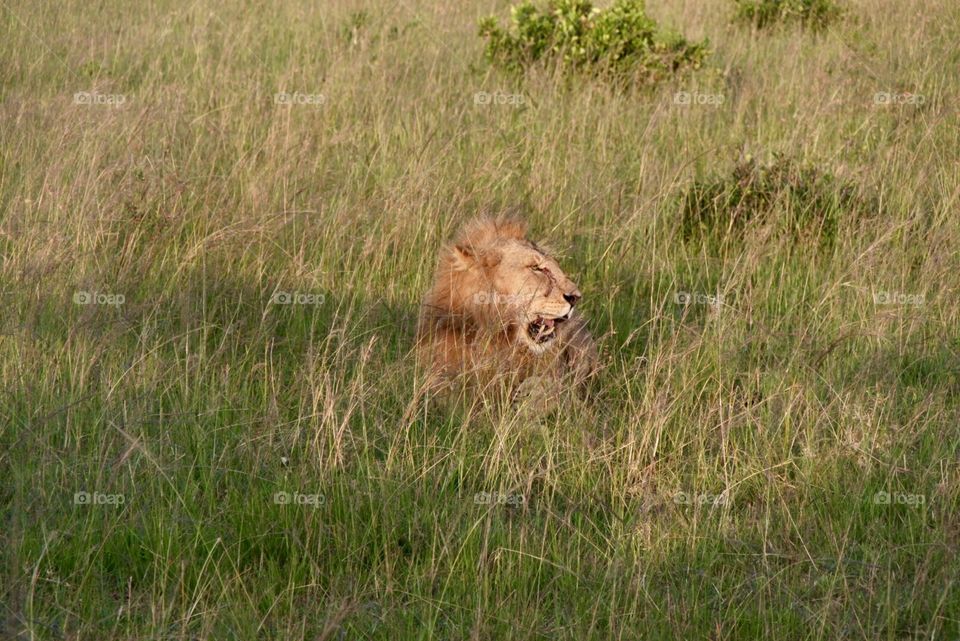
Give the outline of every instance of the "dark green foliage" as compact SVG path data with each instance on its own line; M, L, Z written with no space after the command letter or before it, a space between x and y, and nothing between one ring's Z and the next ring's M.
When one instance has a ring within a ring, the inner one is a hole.
M697 181L681 196L680 228L685 241L697 238L719 241L739 237L747 224L762 224L777 221L798 238L814 237L828 245L834 240L841 217L850 216L859 218L869 215L877 206L871 199L862 197L855 185L809 164L802 164L782 156L775 156L772 162L765 163L749 157L739 161L728 175L716 175Z
M480 34L487 38L486 56L490 61L513 71L519 71L540 60L560 65L564 70L584 70L600 75L624 76L635 74L644 82L656 82L681 70L699 68L707 54L706 42L691 43L678 34L663 31L646 15L642 0L618 0L608 9L597 9L585 0L551 0L543 10L528 1L511 8L511 28L503 29L492 16L481 21Z
M827 27L841 15L841 10L834 0L734 0L736 7L736 17L740 20L761 28L784 22L799 22L805 26L817 30Z

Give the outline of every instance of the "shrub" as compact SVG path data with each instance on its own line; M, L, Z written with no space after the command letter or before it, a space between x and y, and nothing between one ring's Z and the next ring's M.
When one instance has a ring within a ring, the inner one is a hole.
M480 34L487 38L486 55L489 61L514 71L519 71L540 60L559 64L566 70L588 70L593 73L618 75L639 74L644 81L654 82L683 69L699 69L707 53L706 42L691 43L678 34L660 30L654 21L646 15L642 0L618 0L606 10L595 9L587 0L550 0L545 9L539 9L527 0L511 9L511 28L503 29L492 16L480 21Z
M742 21L750 23L760 29L774 24L793 21L815 30L823 29L840 16L841 12L833 0L733 0L737 6L736 17Z
M684 240L699 239L709 242L723 242L740 237L747 224L779 223L789 233L798 238L816 238L829 245L835 238L841 216L860 218L871 215L878 207L874 199L863 197L856 184L838 179L831 173L776 155L772 162L764 163L750 157L738 162L729 175L716 175L693 184L681 197L680 229Z

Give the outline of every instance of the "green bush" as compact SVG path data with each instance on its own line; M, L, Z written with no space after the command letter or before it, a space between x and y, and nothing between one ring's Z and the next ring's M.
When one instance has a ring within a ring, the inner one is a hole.
M845 216L860 218L870 215L878 207L874 199L864 197L856 184L839 179L829 172L776 155L771 162L765 163L749 157L738 162L728 175L716 175L694 183L681 197L680 228L684 240L696 239L721 243L740 237L747 224L775 223L798 239L815 238L824 244L831 244L836 236L839 220Z
M841 10L833 0L733 0L737 6L736 15L739 20L753 24L758 28L763 28L778 23L791 21L799 22L805 26L817 30L825 28L841 15Z
M539 9L528 0L511 8L511 28L503 29L492 15L480 22L480 34L487 38L486 56L491 62L517 72L538 61L560 64L565 70L587 70L595 74L625 75L636 74L645 82L655 82L681 70L699 68L707 54L706 42L691 43L678 34L663 31L646 15L642 0L618 0L606 10L596 9L587 0L550 0L545 9Z

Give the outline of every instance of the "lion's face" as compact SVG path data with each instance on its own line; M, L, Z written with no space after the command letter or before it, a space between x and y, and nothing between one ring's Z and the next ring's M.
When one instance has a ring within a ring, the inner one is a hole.
M417 328L417 361L429 363L431 379L441 386L465 375L484 390L497 381L511 385L511 399L535 397L555 399L566 395L566 387L571 383L579 387L596 372L598 365L596 349L581 313L574 309L582 293L550 255L527 238L525 223L512 218L481 216L466 223L453 241L442 248L432 283L421 305Z
M563 323L569 319L582 294L575 283L569 279L555 260L526 240L504 239L486 250L486 277L489 287L485 300L482 294L478 298L480 302L493 306L493 315L500 321L515 340L535 353L544 352L556 338Z

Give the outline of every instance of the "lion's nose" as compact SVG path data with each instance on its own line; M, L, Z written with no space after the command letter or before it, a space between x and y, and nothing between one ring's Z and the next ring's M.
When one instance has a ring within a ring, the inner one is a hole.
M582 297L581 292L577 289L572 292L563 295L564 300L572 306L576 304Z

